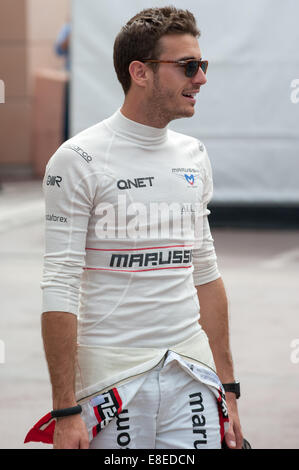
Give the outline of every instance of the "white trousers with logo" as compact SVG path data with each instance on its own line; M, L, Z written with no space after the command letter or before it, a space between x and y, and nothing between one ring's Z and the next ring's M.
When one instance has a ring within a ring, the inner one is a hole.
M146 374L145 379L135 395L119 414L110 421L91 441L90 449L221 449L221 439L223 435L223 421L220 416L219 406L215 393L204 383L196 379L184 370L176 360L162 361L156 368ZM134 387L134 380L125 386ZM209 373L207 369L202 369Z

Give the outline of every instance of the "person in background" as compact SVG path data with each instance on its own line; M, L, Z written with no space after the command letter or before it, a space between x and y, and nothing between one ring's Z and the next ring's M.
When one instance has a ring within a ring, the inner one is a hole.
M71 28L71 24L68 20L62 27L59 33L55 42L54 49L56 54L61 57L64 57L65 61L64 66L65 69L68 73L68 79L66 83L65 90L65 97L64 112L65 110L64 120L63 139L64 141L68 140L69 136L69 110L70 78L70 73L71 69L70 62L70 44Z

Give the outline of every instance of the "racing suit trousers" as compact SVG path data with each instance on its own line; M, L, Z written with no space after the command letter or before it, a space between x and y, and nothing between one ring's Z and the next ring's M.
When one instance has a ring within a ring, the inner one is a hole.
M165 364L163 359L155 368L146 374L145 379L135 395L119 415L113 418L106 427L99 432L92 440L90 444L90 449L221 449L221 420L219 416L219 409L215 395L207 385L195 379L186 372L175 360ZM134 380L128 384L134 388Z

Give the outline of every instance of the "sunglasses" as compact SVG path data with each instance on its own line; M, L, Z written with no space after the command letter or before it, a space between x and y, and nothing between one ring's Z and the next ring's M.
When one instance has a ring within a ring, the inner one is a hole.
M198 71L200 67L204 74L206 74L208 66L208 61L204 60L196 60L192 59L173 61L175 60L150 60L144 59L146 60L141 60L141 62L148 63L171 63L176 64L179 66L184 67L185 71L185 76L191 78L195 76L198 72Z

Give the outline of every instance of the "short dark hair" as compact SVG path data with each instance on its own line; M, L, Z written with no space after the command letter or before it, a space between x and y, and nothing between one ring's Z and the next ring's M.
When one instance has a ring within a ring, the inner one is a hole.
M159 41L162 36L169 34L190 34L196 37L200 37L200 32L197 27L195 17L190 11L176 8L171 6L160 8L151 8L143 10L128 21L118 34L115 40L113 56L115 71L126 95L131 85L131 79L129 71L129 66L132 61L146 59L158 59L161 52ZM157 64L152 65L157 67Z

